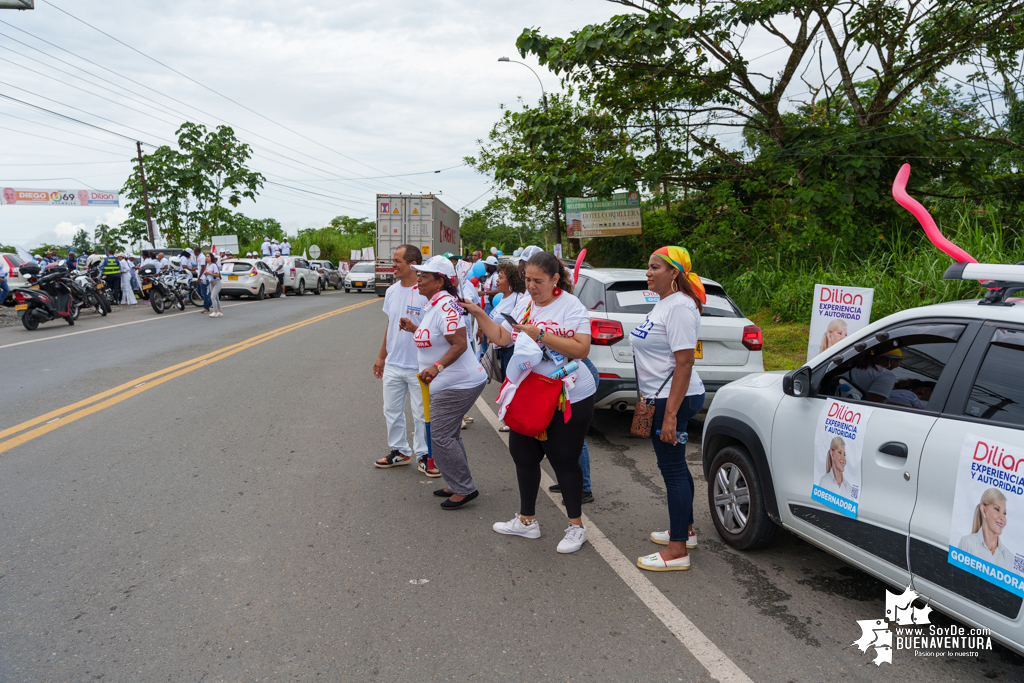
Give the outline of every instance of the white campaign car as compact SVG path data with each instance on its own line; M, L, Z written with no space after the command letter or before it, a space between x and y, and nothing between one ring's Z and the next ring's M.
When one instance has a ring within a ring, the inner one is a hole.
M277 278L266 263L258 259L234 259L224 261L221 265L221 296L235 296L248 295L260 300L275 293L278 285Z
M374 291L375 277L375 262L366 261L354 264L344 279L344 288L347 293L351 290L364 291Z
M659 299L657 294L647 290L646 271L638 269L598 269L582 269L574 292L589 310L591 319L592 346L588 357L599 371L600 381L595 400L596 408L612 408L623 412L635 405L637 389L631 349L627 338L636 326L642 324ZM710 405L713 394L725 384L750 374L764 372L761 348L763 340L761 329L745 318L718 283L702 278L707 296L707 304L702 315L699 345L695 352L695 366L705 386L707 397L705 405Z
M1024 654L1024 531L1024 452L1024 302L1005 298L1022 286L991 290L985 301L964 301L914 308L888 316L829 348L806 366L786 374L753 375L721 388L706 417L703 435L703 464L712 518L721 537L732 546L746 550L767 544L780 526L895 587L912 584L923 600L961 621L990 630L995 638ZM996 266L953 264L946 278L1024 282L1024 266ZM883 384L864 385L868 362L888 364L890 393ZM830 475L825 466L834 446L841 465ZM833 489L845 502L823 490L830 485L847 487Z
M12 290L16 288L27 286L27 280L21 275L17 267L25 262L16 253L10 253L4 252L0 254L0 270L4 271L8 276L7 281L9 288ZM0 300L0 304L4 303Z

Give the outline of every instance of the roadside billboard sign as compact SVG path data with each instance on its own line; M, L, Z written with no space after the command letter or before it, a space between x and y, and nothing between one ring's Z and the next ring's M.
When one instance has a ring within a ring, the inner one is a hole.
M639 193L634 191L613 194L611 199L605 200L593 198L564 198L564 207L567 236L571 238L587 238L622 235L641 234L642 230L640 200Z
M47 206L119 206L119 195L117 191L86 190L87 189L71 190L23 189L5 187L0 190L0 205Z

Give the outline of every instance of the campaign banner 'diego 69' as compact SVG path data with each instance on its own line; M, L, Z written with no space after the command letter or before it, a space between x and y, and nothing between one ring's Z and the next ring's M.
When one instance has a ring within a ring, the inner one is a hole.
M1024 598L1024 486L1024 449L971 434L966 434L958 465L950 531L948 562L964 570Z
M0 193L0 205L49 206L119 206L119 201L118 191L86 190L31 190L11 188L1 188Z
M831 346L868 325L873 301L873 288L840 287L828 285L816 284L810 325L807 358L808 362Z
M830 399L823 408L816 427L814 445L812 499L850 518L856 518L861 493L862 457L866 431L873 409Z

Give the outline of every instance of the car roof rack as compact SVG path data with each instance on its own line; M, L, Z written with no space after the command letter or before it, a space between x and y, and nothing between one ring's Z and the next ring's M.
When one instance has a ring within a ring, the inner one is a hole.
M978 305L992 305L1013 306L1014 302L1006 301L1011 295L1024 290L1024 262L1014 265L956 262L949 266L943 275L943 280L979 280L989 291Z

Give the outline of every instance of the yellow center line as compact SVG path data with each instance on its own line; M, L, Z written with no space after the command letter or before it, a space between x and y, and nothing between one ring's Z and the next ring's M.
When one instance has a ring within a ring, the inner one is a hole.
M375 300L368 300L271 331L133 380L78 402L6 429L0 432L1 439L42 423L43 425L16 437L0 442L0 454L68 424L98 412L166 382L279 336L303 327L375 302Z

